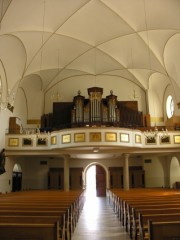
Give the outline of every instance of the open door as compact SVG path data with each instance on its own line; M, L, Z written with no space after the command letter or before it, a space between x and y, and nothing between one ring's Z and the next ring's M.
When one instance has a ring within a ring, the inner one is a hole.
M103 167L102 167L98 165L96 165L96 196L99 197L105 197L106 195L106 173Z
M12 178L12 192L21 191L22 189L22 173L21 166L19 164L15 164L13 169Z

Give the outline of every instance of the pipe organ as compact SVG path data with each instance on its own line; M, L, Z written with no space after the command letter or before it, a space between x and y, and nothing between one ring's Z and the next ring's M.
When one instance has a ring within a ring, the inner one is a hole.
M109 126L124 127L133 128L140 127L144 126L143 116L142 112L138 111L138 101L118 101L112 90L111 90L109 95L103 98L103 88L97 87L88 88L88 98L83 97L80 91L78 91L78 95L74 97L72 102L53 102L53 113L45 114L41 117L41 128L44 130L56 130L73 127L94 126Z
M103 93L103 89L99 87L93 87L88 89L88 93L89 97L88 101L84 96L81 96L81 92L79 91L77 96L74 97L74 108L72 111L72 127L88 125L91 126L95 125L120 126L121 114L119 106L119 102L117 100L117 96L114 95L112 90L110 91L110 95L106 96L105 100L102 97Z

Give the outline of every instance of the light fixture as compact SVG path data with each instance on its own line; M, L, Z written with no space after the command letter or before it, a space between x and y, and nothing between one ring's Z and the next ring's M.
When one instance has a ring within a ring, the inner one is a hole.
M151 128L148 132L148 130L144 131L144 134L147 139L151 140L156 138L158 134L158 129L156 126L153 131Z
M129 96L130 99L134 101L140 100L141 97L137 94L136 90L134 88L133 93L133 94Z
M10 94L10 91L8 90L5 97L4 95L3 97L4 94L2 90L2 88L1 86L0 93L0 110L5 110L10 109L8 110L13 111L14 105L15 96L14 92L11 96ZM0 77L0 84L1 82L0 87L2 83L1 79L1 75Z
M162 132L159 132L157 127L154 127L154 130L150 129L148 132L148 130L144 131L144 133L145 137L149 140L156 139L159 134L159 136L162 140L163 139L167 138L169 135L167 128L165 131L163 127L161 131Z
M93 148L93 153L98 153L99 152L99 148Z

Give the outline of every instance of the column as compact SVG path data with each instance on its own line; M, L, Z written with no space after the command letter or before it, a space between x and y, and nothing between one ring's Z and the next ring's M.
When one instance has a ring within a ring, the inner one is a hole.
M69 156L67 155L62 156L64 157L64 191L69 191Z
M124 188L125 190L129 190L129 154L125 154L123 155L124 157L124 161L123 172L123 176Z

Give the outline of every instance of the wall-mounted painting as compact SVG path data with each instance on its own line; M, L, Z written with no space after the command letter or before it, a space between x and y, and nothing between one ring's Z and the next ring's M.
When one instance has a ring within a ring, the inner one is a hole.
M57 143L57 136L52 136L51 139L51 145L56 145Z
M47 139L45 138L38 138L37 141L37 146L43 146L47 145Z
M135 134L135 143L141 143L141 135L137 134Z
M117 134L112 132L106 132L105 135L105 141L110 142L116 142L117 140Z
M129 134L124 133L120 133L120 142L129 142Z
M90 135L90 139L89 137L90 141L91 142L100 142L101 140L101 133L99 132L91 132Z
M9 138L8 141L8 146L10 146L14 147L19 146L19 139L17 138Z
M80 142L85 142L85 133L75 133L74 136L74 142L77 142L75 143Z
M163 144L170 144L170 136L166 136L162 138L160 136L160 143Z
M30 138L23 138L22 141L22 145L25 146L32 146L33 142L34 141Z
M149 144L156 144L156 138L155 137L149 138L146 137L146 142L147 146Z
M63 135L62 136L62 142L63 144L68 143L72 142L71 141L71 135L69 134L65 134Z
M180 135L175 135L174 138L174 143L176 144L180 144Z

